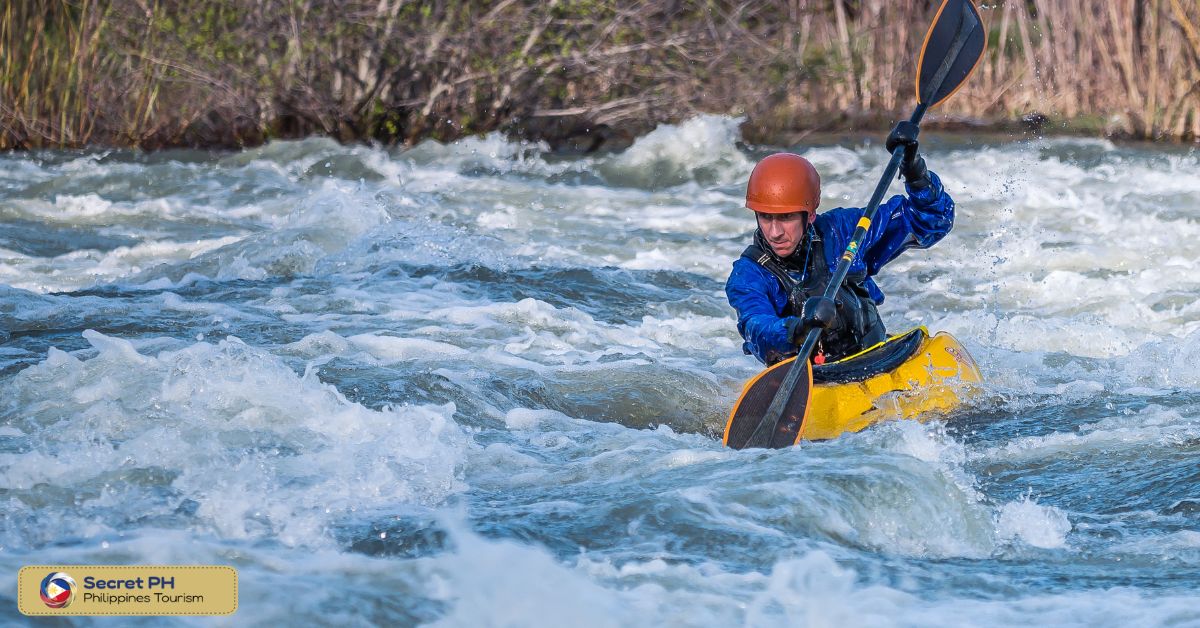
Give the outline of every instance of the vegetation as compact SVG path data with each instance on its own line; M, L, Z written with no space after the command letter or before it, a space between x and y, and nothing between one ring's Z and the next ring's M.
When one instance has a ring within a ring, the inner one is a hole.
M413 142L428 136L443 140L498 129L583 150L700 112L745 114L747 137L764 142L789 133L850 128L866 120L897 119L910 109L914 57L938 2L931 0L460 0L25 0L0 7L0 149L99 144L142 147L250 145L272 138L323 134L347 141ZM1200 4L1191 0L999 0L980 7L992 35L977 76L930 122L991 123L1022 120L1056 124L1078 119L1083 127L1125 137L1190 140L1200 137Z

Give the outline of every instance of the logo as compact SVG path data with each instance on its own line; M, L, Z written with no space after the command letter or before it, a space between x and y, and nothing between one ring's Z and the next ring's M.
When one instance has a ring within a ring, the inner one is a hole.
M65 608L70 605L77 585L71 576L63 572L54 572L46 576L42 581L40 587L40 597L47 607L55 609Z

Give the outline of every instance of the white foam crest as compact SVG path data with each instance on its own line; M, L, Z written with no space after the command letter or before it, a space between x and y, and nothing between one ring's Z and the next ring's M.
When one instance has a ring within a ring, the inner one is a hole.
M1125 381L1136 385L1177 388L1200 388L1200 365L1194 357L1200 352L1200 330L1196 330L1181 338L1169 338L1152 340L1138 347L1123 358L1115 361L1114 374L1120 374Z
M389 264L401 264L419 266L431 265L445 267L463 264L476 264L500 271L521 265L503 241L491 234L478 234L467 230L424 221L402 220L388 222L372 229L366 236L351 241L339 251L319 260L317 268L322 271L349 273L370 271Z
M621 268L632 270L672 270L694 272L712 277L719 277L729 264L729 260L686 246L671 246L667 245L645 250L637 250L631 259L619 260L614 255L611 261Z
M864 583L855 569L844 566L824 551L817 550L776 562L768 575L756 572L735 575L705 564L697 567L655 560L614 565L582 556L575 569L584 569L612 588L634 598L626 602L641 611L643 618L671 617L683 619L687 625L802 626L948 626L1043 625L1089 626L1102 625L1167 625L1189 618L1200 619L1200 613L1189 606L1197 600L1193 594L1149 596L1128 589L1030 596L1001 600L919 595L885 585ZM728 604L729 598L743 600L744 604Z
M979 150L954 150L929 156L929 166L938 174L946 189L956 201L956 213L960 226L964 218L971 223L982 226L993 225L1012 211L1010 203L1028 193L1028 188L1036 157L1028 148L1019 144Z
M962 317L981 308L1002 319L995 340L981 332L975 340L1015 350L1064 351L1078 356L1117 357L1156 337L1185 335L1200 328L1200 307L1188 296L1200 289L1200 279L1191 270L1191 261L1200 255L1200 226L1189 209L1200 192L1200 166L1194 156L1159 156L1135 159L1109 145L1087 145L1087 151L1100 150L1079 162L1054 154L1064 146L1031 143L968 151L953 151L930 161L958 202L955 230L929 253L908 253L889 265L880 279L887 290L902 290L907 301L920 308L909 316L923 321L946 305ZM1144 180L1161 176L1164 171L1176 182L1167 186L1149 185ZM934 281L918 281L912 275L938 275Z
M423 221L431 211L451 222L466 221L471 228L461 228L456 240L469 242L451 262L475 261L477 255L486 263L506 253L546 266L606 265L701 272L713 276L727 274L728 260L719 260L708 245L699 245L694 238L733 238L747 231L753 223L750 213L740 207L741 199L720 191L708 190L692 183L658 191L590 185L547 184L539 181L470 177L438 170L418 169L405 185L405 192L422 200L414 211ZM435 223L424 227L435 234L447 228Z
M1135 162L1124 164L1134 166L1117 168L1106 174L1105 179L1118 185L1124 184L1133 186L1133 190L1154 190L1156 194L1165 195L1171 194L1193 196L1200 194L1200 183L1196 176L1200 169L1200 160L1193 154L1188 155L1166 155L1156 160L1151 168Z
M822 551L777 563L771 574L732 574L707 565L698 568L659 560L625 562L619 566L583 555L574 566L561 565L539 547L483 539L461 529L453 534L457 548L453 554L432 561L431 570L437 577L431 588L453 607L436 625L613 626L682 623L686 625L853 625L892 618L899 604L917 602L910 594L878 586L858 587L856 572L840 567ZM499 574L520 574L519 578L494 577ZM741 599L742 603L731 604L730 599Z
M498 324L506 326L525 326L532 330L542 330L565 334L577 331L582 325L594 323L594 318L572 307L558 308L543 301L531 298L527 298L514 302L491 302L469 306L453 306L428 313L430 318L454 324L479 327Z
M506 412L504 419L506 426L512 430L526 430L534 428L545 422L556 421L561 421L568 418L561 413L553 410L536 410L524 408L515 408Z
M1183 416L1179 411L1152 404L1135 413L1110 417L1080 426L1073 432L1055 432L1047 435L1023 437L1009 440L1003 445L975 453L971 457L1013 464L1019 464L1032 460L1059 458L1066 456L1083 456L1102 453L1108 456L1120 455L1141 456L1151 447L1173 449L1200 437L1200 421Z
M1028 596L1002 600L944 597L930 599L886 586L858 584L855 571L837 565L830 557L818 551L804 557L782 561L774 567L768 589L754 600L757 607L767 609L762 615L749 617L748 625L869 626L959 626L1040 625L1070 626L1125 625L1129 622L1141 625L1170 625L1182 618L1200 619L1200 613L1190 606L1197 600L1192 594L1147 596L1128 589Z
M462 358L470 353L466 350L451 344L418 338L407 338L384 334L361 334L347 338L351 344L366 351L385 363L418 360L426 361L438 356L453 358Z
M198 524L228 538L270 536L290 545L319 544L328 521L353 509L411 504L435 504L463 487L458 475L469 441L453 421L454 405L396 407L373 412L349 400L311 373L299 376L273 356L232 339L193 345L153 356L140 354L129 342L90 331L83 333L98 355L85 361L53 349L45 360L4 382L0 417L31 435L36 444L30 452L0 455L0 477L11 490L27 490L40 483L83 489L122 469L164 469L172 496L159 507L171 512L181 500L195 501ZM70 502L47 507L69 511L76 506ZM136 506L115 503L118 515Z
M741 348L742 340L736 334L730 332L728 319L724 317L714 317L689 314L678 317L662 318L651 316L644 316L639 324L631 326L632 335L651 340L668 350L681 349L692 351L710 352L721 355Z
M357 235L388 221L390 217L385 207L360 187L336 181L325 181L285 216L278 226L282 228L330 231L352 235Z
M51 170L38 161L28 158L28 154L24 154L10 151L0 157L0 181L9 189L21 189L27 186L41 184L50 179L54 176Z
M645 316L639 321L623 324L604 323L573 307L557 307L532 297L515 302L492 302L449 305L419 312L407 310L389 313L389 317L402 318L415 323L425 319L429 323L416 328L413 333L428 338L438 338L437 345L429 345L430 352L449 355L456 346L459 350L477 348L475 359L504 361L503 354L520 357L526 367L557 365L576 368L595 369L600 361L612 368L611 356L622 355L669 358L683 351L720 355L741 346L725 318L686 314L676 317ZM411 354L411 349L396 349ZM447 339L454 345L445 347Z
M690 204L682 205L669 202L678 200L673 198L666 202L651 202L639 210L623 212L621 216L627 223L650 230L674 234L680 233L701 236L733 236L745 232L748 225L753 226L752 216L747 210L739 209L734 216L728 210L729 206L738 207L737 203L722 195L706 204L698 205L699 199L690 199ZM685 246L692 248L697 248L694 242L688 242Z
M432 311L426 315L430 320L473 329L471 336L477 339L502 338L507 340L503 348L506 352L559 363L571 363L585 358L590 352L603 351L615 346L655 351L659 346L650 340L626 333L623 327L602 324L589 315L571 307L559 308L540 300L527 298L516 302L495 302L476 305L457 305ZM421 328L426 332L453 333L453 329L437 325ZM514 329L518 335L513 337Z
M714 115L701 115L677 125L662 124L649 133L637 139L630 148L597 164L597 169L610 183L649 189L668 187L695 181L705 184L729 184L741 181L749 174L753 164L738 150L736 145L740 138L739 127L743 119Z
M664 470L695 466L688 477L703 477L705 482L663 493L661 502L680 506L725 530L742 530L755 535L829 538L839 543L902 556L983 558L1000 550L999 512L973 486L974 478L964 471L965 447L946 434L941 425L903 421L890 423L832 444L811 445L803 452L779 452L767 461L756 461L756 472L725 480L716 465L754 452L732 452L710 441L694 444L697 435L679 436L661 426L653 439L637 438L638 432L610 425L598 428L549 410L513 409L503 417L508 428L538 447L581 449L586 455L571 455L568 463L536 461L509 445L492 445L483 459L472 460L471 485L511 488L520 486L588 482L599 476L611 481L644 477ZM598 441L593 433L599 428L607 433Z
M510 140L499 132L492 132L482 136L470 136L448 144L433 140L426 140L397 154L398 159L415 166L420 170L452 171L458 173L466 173L476 169L499 173L527 173L541 175L549 175L577 168L567 161L554 165L548 164L542 156L551 150L545 142L532 142L524 140Z
M78 195L60 195L55 197L53 208L55 215L72 222L90 219L110 213L114 205L96 194Z
M837 192L843 189L837 185L827 190L824 185L824 180L829 179L836 182L842 178L852 175L856 175L874 161L870 162L863 157L876 151L882 153L882 149L877 146L873 147L869 146L855 149L841 146L812 147L801 154L810 161L822 176L823 182L822 190L823 197L838 196ZM822 203L822 205L830 208L837 205ZM861 191L857 186L854 190Z
M339 250L362 233L389 220L388 213L379 202L357 188L335 181L326 181L298 204L280 202L270 206L250 205L218 210L173 199L154 199L133 204L110 202L93 193L76 197L60 196L55 206L48 206L38 220L104 225L141 220L189 222L214 220L229 223L233 235L179 242L169 239L154 239L105 251L82 249L48 258L12 254L0 257L0 281L16 287L39 291L71 291L100 283L123 281L143 284L164 279L171 285L189 274L220 279L238 278L259 279L275 275L292 275L307 272L325 255ZM266 223L272 230L246 236L235 224L248 216ZM40 201L17 202L17 207L38 208ZM155 230L134 226L153 238ZM286 207L288 212L277 214L275 210Z
M891 552L923 556L965 556L980 557L993 553L996 548L996 535L990 508L985 498L975 487L975 479L963 468L968 456L965 447L946 432L941 422L922 423L914 420L887 421L859 434L843 436L843 440L886 452L888 456L877 463L886 467L881 473L908 476L902 487L888 491L875 488L864 494L860 490L850 499L859 500L858 511L850 517L868 546Z
M1200 531L1190 530L1179 530L1173 532L1119 542L1107 550L1119 556L1137 556L1146 557L1166 562L1179 562L1190 565L1200 565Z
M112 200L97 192L74 194L63 193L54 195L51 202L40 197L11 199L0 211L0 216L66 226L93 227L104 231L119 227L122 231L133 230L143 234L156 234L191 225L225 225L230 231L242 229L246 220L271 220L276 208L291 208L289 201L224 205L226 195L220 194L220 184L212 178L213 174L201 172L197 187L205 188L198 199L190 198L198 193L194 190L167 196L141 197L154 192L148 192L132 200ZM145 172L131 171L130 176L145 176ZM180 177L180 173L169 173L161 176ZM213 192L211 199L206 192ZM107 165L106 171L114 169Z
M810 626L887 625L895 621L897 611L914 603L914 598L909 594L879 585L863 587L856 584L857 575L853 570L840 567L831 557L823 552L817 551L795 559L787 559L775 564L764 589L754 596L747 609L746 626L763 626L784 624Z
M54 196L52 202L39 199L14 199L7 202L4 213L15 218L67 225L106 225L148 216L169 218L175 215L177 206L166 199L154 199L137 202L113 202L96 193L81 194L59 194Z
M458 170L460 163L414 165L402 182L403 195L414 203L404 210L410 219L423 222L423 229L436 233L447 228L437 222L469 225L449 241L450 264L478 260L490 265L495 258L515 255L541 265L593 265L597 260L614 266L680 270L716 275L727 275L726 262L719 262L706 246L698 246L689 236L730 238L746 231L752 223L739 198L692 182L665 190L654 191L583 184L548 183L540 178L494 176L488 177ZM569 163L586 170L591 162L585 159ZM393 255L389 247L378 246L382 255ZM641 229L632 239L628 232ZM437 221L430 225L431 213Z
M1022 314L997 315L984 312L963 312L946 315L936 321L936 327L948 331L961 340L969 340L993 347L1024 353L1063 352L1078 356L1103 358L1127 355L1141 344L1154 337L1143 329L1116 329L1100 321L1066 316L1048 316L1044 317ZM928 320L923 313L909 315L919 320Z
M921 423L909 419L882 424L853 437L930 464L951 483L961 497L954 503L974 515L968 519L972 525L967 528L975 538L974 550L989 553L999 552L1003 543L1011 544L1018 541L1035 548L1050 549L1063 547L1072 527L1065 513L1056 507L1040 505L1028 496L1019 501L1001 504L993 508L975 486L976 480L965 469L965 463L979 459L980 454L970 451L960 442L948 434L941 422ZM963 535L961 530L945 525L962 522L946 521L940 526ZM981 514L989 511L991 521L981 521ZM932 519L945 518L943 513L935 511ZM894 547L903 547L904 541L893 541ZM927 500L928 495L920 495L918 499ZM927 548L920 548L921 552L929 552ZM945 552L946 545L938 548Z
M777 561L768 572L731 573L710 562L697 565L661 559L634 560L618 563L586 553L568 565L556 561L541 548L508 541L485 540L458 526L452 533L456 551L428 560L429 591L451 608L436 625L607 626L611 625L878 626L946 626L1055 625L1087 627L1102 625L1176 625L1200 621L1195 593L1147 594L1124 588L1014 597L997 600L955 596L952 587L936 593L919 595L887 585L864 582L861 574L819 549Z
M775 536L798 539L815 538L895 556L946 557L984 557L991 554L995 545L990 513L973 492L964 491L935 467L916 459L875 453L857 449L849 457L811 447L802 466L795 460L779 460L752 474L740 473L737 480L706 481L707 486L693 486L663 497L683 501L688 509L720 529L740 531L757 536Z
M219 279L258 279L279 275L287 276L309 272L321 258L341 250L358 236L390 220L390 207L407 199L403 194L394 197L378 196L364 186L327 178L308 184L293 180L282 183L304 196L277 194L275 199L236 202L223 208L189 200L188 194L135 201L111 201L96 193L57 195L53 203L37 200L12 200L7 213L19 219L73 225L94 225L103 232L118 224L122 233L132 230L146 241L105 251L82 249L47 259L13 253L0 256L0 282L35 290L73 290L104 282L127 281L143 284L165 280L173 286L188 274ZM189 233L198 228L201 233L225 232L229 235L178 242L177 232ZM211 180L210 186L219 186L220 172L200 172ZM252 154L242 160L255 164L267 163ZM265 231L245 236L247 228L266 227ZM379 150L363 148L367 156L379 156ZM273 148L288 153L297 146ZM337 149L348 155L360 149ZM325 155L320 151L309 156L315 159Z
M1066 538L1072 527L1065 513L1053 506L1042 506L1027 496L1020 501L1006 503L1000 509L997 521L997 533L1000 539L1011 540L1019 540L1033 547L1048 549L1064 547Z
M261 146L244 150L222 158L218 163L222 167L240 170L244 176L248 173L265 170L293 183L315 176L337 174L346 168L347 159L355 168L360 168L359 175L395 177L399 172L386 167L389 163L385 152L377 147L365 145L342 145L328 137L311 137L299 140L275 140ZM350 176L355 180L361 176Z
M277 276L288 277L310 273L323 258L342 251L366 232L389 221L390 217L385 208L358 189L347 184L330 180L324 182L317 191L307 197L290 213L278 220L275 229L252 234L222 247L196 255L186 263L166 264L140 273L132 279L139 284L163 278L178 282L189 273L221 280L238 279L258 280Z
M324 331L307 335L296 342L290 343L280 348L280 352L308 359L315 359L342 353L349 349L350 343L343 337L331 331Z
M104 252L88 249L74 251L51 258L41 258L24 256L0 258L0 281L13 287L38 292L71 291L101 283L113 282L134 277L145 269L172 262L182 262L235 243L242 239L238 235L211 239L202 239L188 242L158 241L145 242L130 246L123 246Z
M639 430L612 423L601 423L570 417L558 411L545 409L513 408L500 415L506 427L518 440L515 444L497 443L488 446L483 455L471 457L468 476L472 487L499 488L587 483L602 477L606 483L645 478L649 474L696 466L702 474L715 463L729 459L736 455L732 450L716 447L710 438L697 434L681 434L662 424L652 430ZM526 453L530 449L537 451L571 450L579 453L564 461L531 456Z
M507 541L487 541L460 528L455 535L456 551L434 561L432 591L435 598L450 604L450 610L432 626L548 626L615 627L634 624L639 619L634 610L622 603L622 598L577 571L562 566L544 550ZM496 578L501 573L510 575Z
M1200 186L1194 177L1200 169L1200 160L1194 153L1146 152L1125 149L1105 140L1093 144L1050 140L1013 145L1024 158L1034 165L1039 174L1048 173L1074 186L1082 184L1091 189L1104 190L1114 199L1125 197L1133 198L1151 190L1157 195L1200 193Z

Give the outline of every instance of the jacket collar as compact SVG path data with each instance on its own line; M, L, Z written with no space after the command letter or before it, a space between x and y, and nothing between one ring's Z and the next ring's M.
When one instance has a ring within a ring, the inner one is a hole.
M801 242L791 254L785 258L778 256L765 238L760 229L756 228L753 238L755 244L772 258L776 262L790 271L803 272L805 268L805 261L810 256L806 253L812 247L813 243L821 239L813 226L809 225Z

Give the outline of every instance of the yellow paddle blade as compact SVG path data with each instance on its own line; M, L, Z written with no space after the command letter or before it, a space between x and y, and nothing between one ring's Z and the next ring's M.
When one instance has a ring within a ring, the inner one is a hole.
M748 382L731 413L726 426L723 442L727 446L737 449L744 449L762 420L789 371L797 361L793 358L772 366ZM801 374L784 407L783 412L767 442L769 448L780 448L792 446L800 441L803 425L811 404L811 393L813 384L811 364L806 360L801 363L806 372Z

